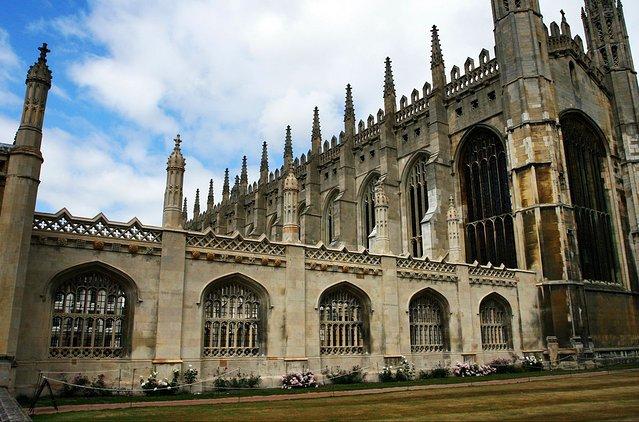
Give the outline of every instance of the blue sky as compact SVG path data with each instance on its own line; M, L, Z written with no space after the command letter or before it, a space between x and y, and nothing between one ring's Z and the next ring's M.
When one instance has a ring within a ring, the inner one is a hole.
M483 47L493 51L492 19L489 1L404 0L400 3L378 0L232 0L108 0L25 0L4 2L0 15L0 142L11 142L18 125L27 67L37 58L37 48L44 40L50 47L49 63L55 77L46 113L43 148L45 158L37 208L41 211L55 211L63 207L80 216L93 216L102 210L110 219L127 221L135 215L148 224L160 224L166 160L176 133L181 133L187 162L185 192L192 200L196 186L205 190L213 177L218 198L225 166L237 174L243 153L248 156L251 181L257 177L261 142L268 141L272 171L281 161L285 126L292 124L296 157L309 150L312 107L319 105L324 139L329 139L341 130L345 84L353 84L357 118L364 120L382 106L383 60L390 55L399 96L406 95L429 79L429 27L436 23L440 28L447 70L457 63L461 68L467 56L476 58ZM582 33L579 11L581 0L541 0L546 23L560 19L559 10L564 8L574 33ZM635 28L639 22L639 5L624 3L632 44L636 44Z

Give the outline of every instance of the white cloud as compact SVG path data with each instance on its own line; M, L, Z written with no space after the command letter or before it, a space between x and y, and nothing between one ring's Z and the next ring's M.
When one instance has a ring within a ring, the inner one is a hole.
M20 98L8 89L8 85L16 81L16 72L19 68L19 59L11 47L9 39L9 35L4 29L0 28L0 106L15 106L20 104Z

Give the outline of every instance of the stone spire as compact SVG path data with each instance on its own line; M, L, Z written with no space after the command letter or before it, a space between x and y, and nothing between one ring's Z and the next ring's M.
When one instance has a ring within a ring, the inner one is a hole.
M352 94L352 89L350 84L347 84L346 89L346 95L344 116L345 134L348 135L354 136L355 132L356 123L355 112Z
M186 222L188 219L188 212L187 203L187 199L188 198L184 197L182 213L182 217L184 222Z
M248 184L248 176L247 163L247 159L246 155L244 155L242 161L241 173L240 180L240 185L243 186L247 186Z
M196 218L197 219L200 214L200 193L199 189L196 189L196 190L193 213L195 219Z
M283 226L282 239L284 242L295 243L299 243L299 235L300 229L298 219L299 184L291 168L284 181L283 190Z
M384 181L382 177L376 184L374 189L375 205L375 229L374 242L372 246L372 252L382 254L390 252L390 240L388 223L388 214L389 202L384 189Z
M433 85L433 89L443 89L446 84L445 66L443 56L439 34L439 31L436 25L433 25L431 32L431 69Z
M449 252L448 258L449 262L460 262L461 258L460 233L459 221L453 195L450 195L449 200L449 205L447 215L448 234Z
M260 166L260 183L264 183L268 181L269 164L268 161L268 150L267 143L265 140L262 145L262 152Z
M215 205L214 198L213 179L210 179L209 186L207 201L207 212L211 212L213 209Z
M223 198L223 202L224 202L228 201L230 193L229 178L229 170L227 167L225 171L222 194Z
M48 91L51 87L52 73L47 64L46 55L50 52L45 42L37 49L41 52L38 60L30 67L27 74L26 83L27 87L20 127L25 127L34 128L39 131L42 129ZM36 147L40 148L40 141L38 141Z
M561 31L562 35L572 38L571 32L571 28L568 22L567 21L565 13L563 9L560 12L562 17L561 26Z
M288 169L292 166L293 162L293 150L292 143L291 128L288 124L286 128L286 133L284 151L284 171L288 173Z
M176 228L183 228L182 222L181 208L183 193L183 181L185 169L185 160L181 152L180 144L182 143L179 133L174 140L174 148L167 161L167 175L164 199L163 218L163 227Z
M396 110L396 94L394 81L391 64L391 60L388 56L385 61L384 93L384 98L385 114L393 114Z
M319 110L316 105L313 112L312 133L311 139L312 143L312 153L319 153L320 148L321 144L321 132L319 114Z

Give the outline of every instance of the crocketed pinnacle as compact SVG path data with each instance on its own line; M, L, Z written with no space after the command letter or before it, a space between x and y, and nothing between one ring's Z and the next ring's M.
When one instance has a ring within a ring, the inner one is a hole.
M314 109L312 127L312 139L321 139L321 131L320 127L319 110L317 106Z
M262 145L262 152L260 166L260 172L268 172L269 167L268 162L268 148L267 143L265 140Z
M346 89L346 98L345 103L344 120L345 122L349 120L355 120L355 113L353 100L352 93L352 88L350 84L347 84Z
M173 168L179 168L184 169L185 165L185 160L181 152L180 145L182 141L178 133L174 139L174 148L168 160L168 167Z
M207 201L207 208L208 210L212 210L214 206L214 194L213 183L213 179L210 179L209 186L208 196Z
M27 83L35 81L43 83L49 87L51 86L52 73L47 64L47 55L50 51L47 46L47 43L43 43L38 49L40 53L38 60L29 69L27 75Z
M284 163L285 167L292 165L293 159L293 152L292 143L291 128L289 124L286 128L286 133L284 151Z
M244 154L242 161L242 164L240 182L243 185L247 185L248 183L247 159L247 158Z
M194 208L193 212L195 217L197 217L200 213L200 193L199 189L196 189L195 199L194 204Z
M228 195L230 191L229 180L229 169L227 168L226 167L225 171L223 187L223 196L227 196Z
M439 31L436 25L433 25L431 32L432 37L431 40L431 69L444 64L443 56L441 46L439 35Z
M395 88L392 70L391 64L391 60L388 56L385 61L385 67L384 90L384 97L395 96Z
M187 199L185 196L183 203L183 209L182 211L185 221L188 217L187 200Z

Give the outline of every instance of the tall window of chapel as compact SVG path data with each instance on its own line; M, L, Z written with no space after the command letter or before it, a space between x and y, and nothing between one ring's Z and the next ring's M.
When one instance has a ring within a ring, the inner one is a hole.
M423 257L422 230L421 223L428 209L427 171L427 157L423 154L412 166L406 181L407 211L409 222L409 246L410 252L413 257Z
M370 249L370 241L369 237L375 227L375 186L379 179L379 175L373 175L362 189L362 197L360 202L361 206L362 236L362 243L366 248Z

